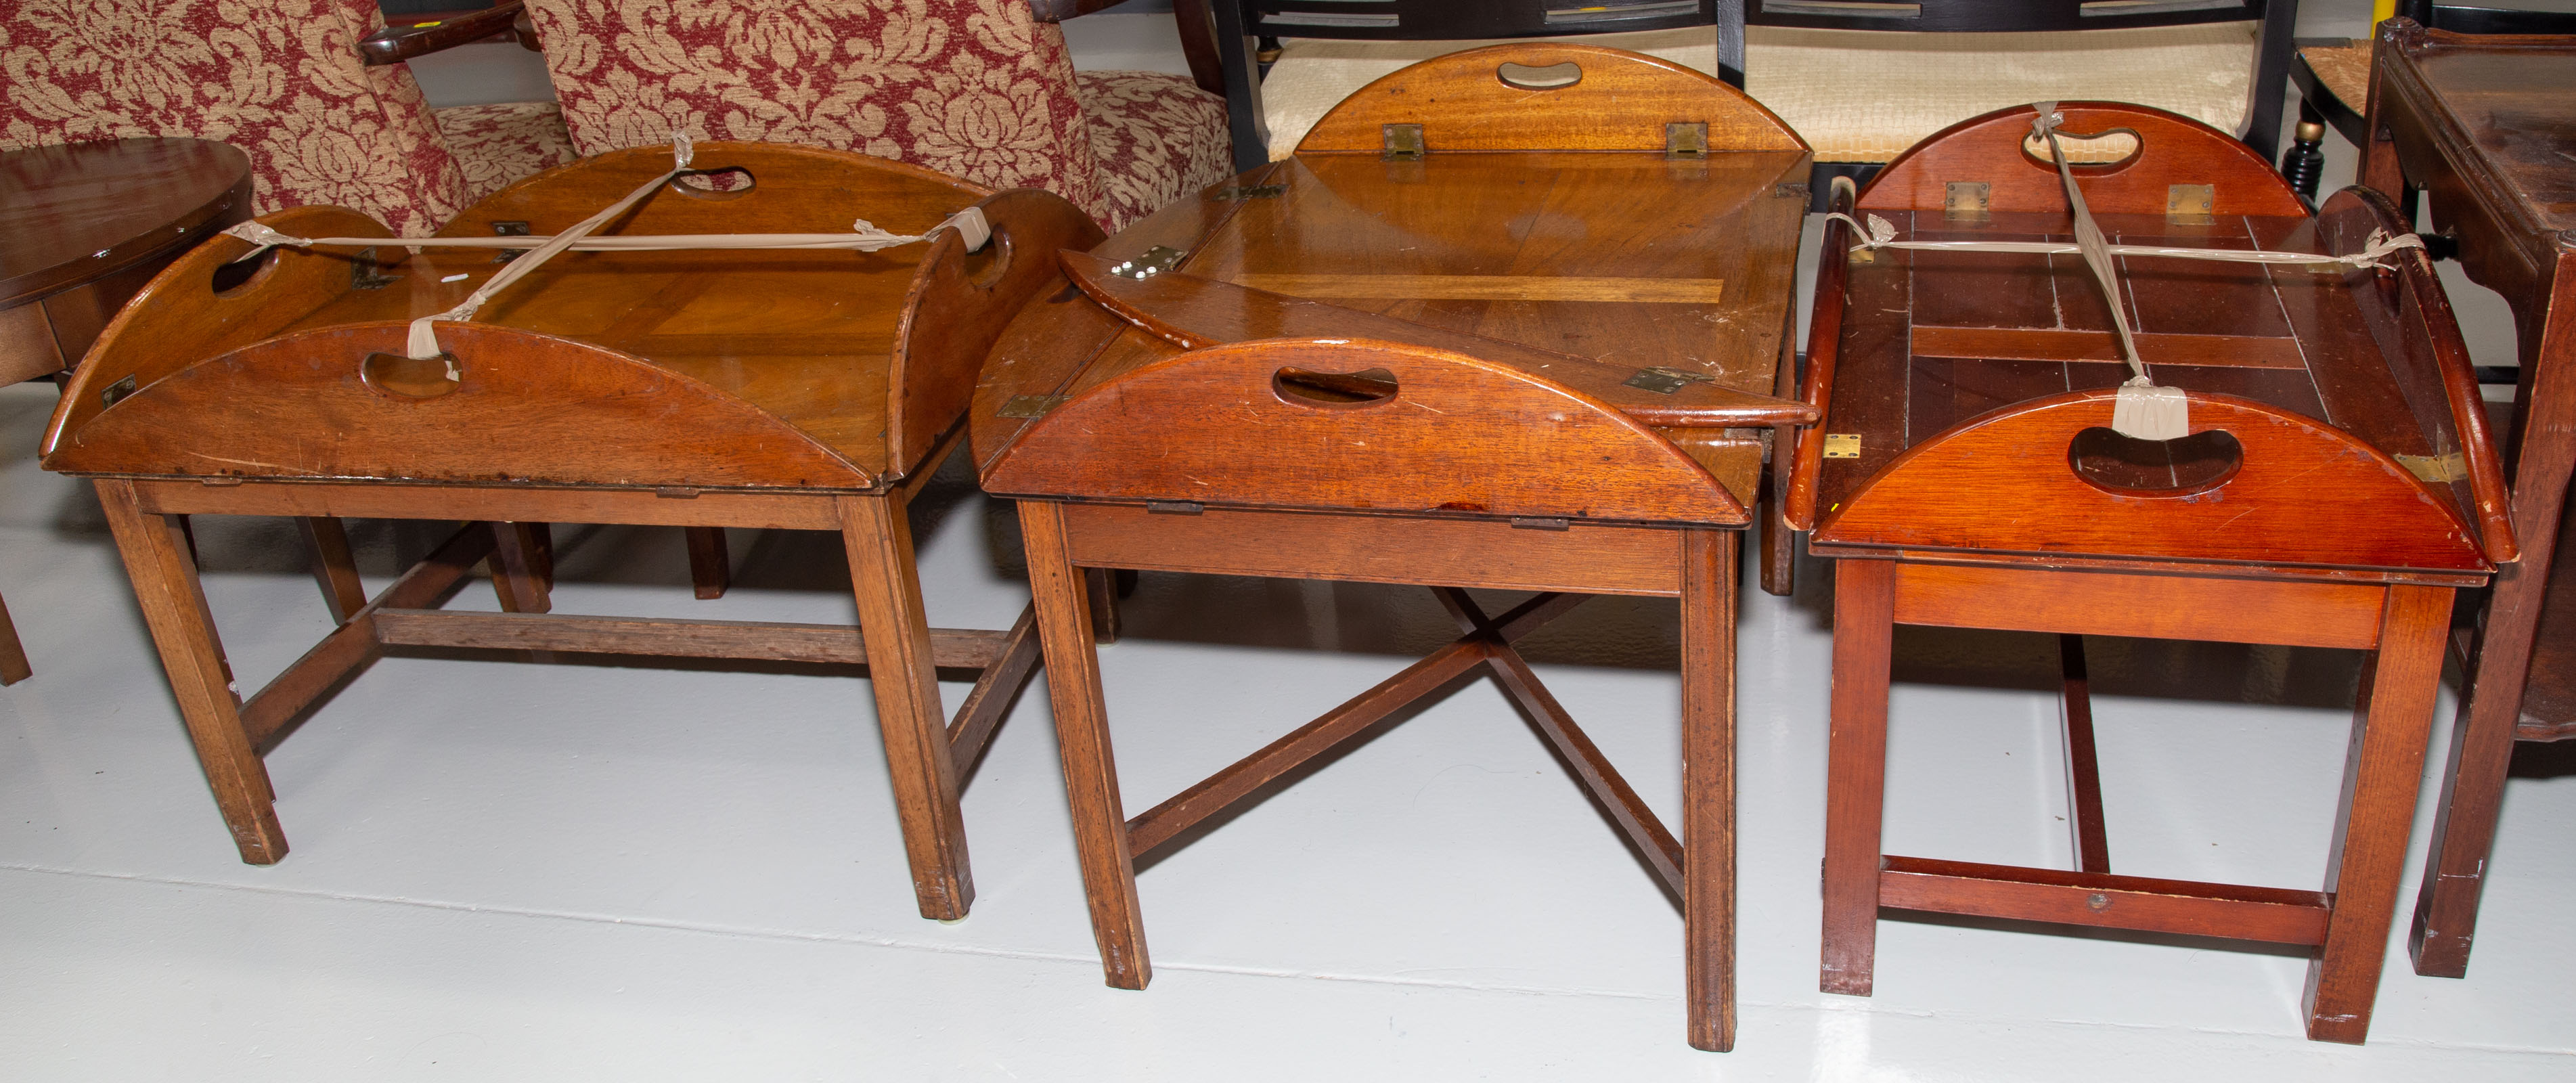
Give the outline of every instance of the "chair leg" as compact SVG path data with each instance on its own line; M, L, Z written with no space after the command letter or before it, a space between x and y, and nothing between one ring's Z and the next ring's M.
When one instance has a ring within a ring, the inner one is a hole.
M244 862L269 865L284 857L288 846L275 814L273 785L242 724L232 681L178 517L144 513L131 482L100 480L95 486L198 757Z
M1090 916L1108 985L1141 990L1150 982L1151 970L1136 891L1133 862L1111 746L1084 571L1073 566L1067 546L1060 504L1026 499L1018 504L1050 695Z
M1895 562L1853 558L1837 562L1836 570L1826 842L1823 882L1823 924L1820 987L1823 991L1867 996L1872 992L1880 874L1887 718L1892 644Z
M6 608L4 601L0 601L0 687L13 684L32 676L32 670L20 639Z
M721 527L685 527L684 529L695 594L698 599L709 600L721 598L729 588L730 561L726 535Z
M353 551L343 523L337 517L299 517L297 522L314 556L313 573L336 624L344 624L368 603L367 596L355 566Z
M537 554L541 547L537 534L546 530L546 525L515 522L495 522L490 525L495 533L495 550L489 561L496 596L503 611L514 613L545 613L551 609L549 577L541 574Z
M1695 1048L1719 1052L1732 1050L1736 1028L1735 927L1736 806L1734 661L1736 652L1737 535L1732 531L1694 530L1685 533L1681 610L1684 741L1684 891L1688 1041Z
M2398 585L2386 589L2379 648L2365 666L2326 887L2335 894L2325 940L2309 969L2305 998L2310 1039L2360 1044L2366 1037L2398 894L2436 693L2441 678L2453 591L2448 588Z
M2061 650L2063 739L2068 783L2070 829L2079 872L2110 873L2094 728L2089 696L2089 683L2082 635L2065 633L2059 637Z
M2301 100L2299 122L2295 125L2292 149L2286 151L2280 164L2280 172L2297 193L2313 205L2317 194L2324 162L2320 144L2325 131L2325 118L2309 102Z
M924 917L949 921L967 915L974 895L954 760L951 753L903 501L885 496L850 496L838 501L873 693L919 909Z

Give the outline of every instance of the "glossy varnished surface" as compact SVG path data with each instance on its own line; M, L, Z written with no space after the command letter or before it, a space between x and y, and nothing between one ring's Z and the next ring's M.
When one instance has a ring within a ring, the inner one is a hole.
M2452 124L2469 137L2505 193L2526 209L2529 228L2545 231L2576 229L2576 142L2576 51L2565 38L2550 47L2533 47L2520 43L2546 39L2518 39L2481 47L2477 38L2442 35L2445 43L2458 45L2421 56L2414 69Z
M153 138L94 142L27 148L0 154L0 309L104 276L198 239L199 233L249 196L249 161L239 150L206 140Z

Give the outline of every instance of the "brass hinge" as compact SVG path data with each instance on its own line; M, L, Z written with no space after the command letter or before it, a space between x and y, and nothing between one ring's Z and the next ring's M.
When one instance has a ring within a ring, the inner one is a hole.
M1708 125L1704 122L1676 122L1666 124L1666 153L1668 158L1704 158L1709 154Z
M1157 245L1149 248L1142 254L1114 265L1110 270L1110 274L1140 281L1173 269L1187 256L1185 252L1165 246Z
M2468 475L2464 455L2456 451L2436 456L2394 455L2395 459L2409 471L2428 483L2443 484L2467 479Z
M1806 182L1776 184L1773 191L1774 198L1794 198L1804 202L1811 200L1811 188Z
M490 223L494 236L531 236L530 222L523 220L498 220ZM525 253L526 249L503 249L496 254L491 262L496 263L507 263L517 258Z
M1206 510L1204 504L1196 501L1162 500L1148 500L1145 509L1153 514L1200 515Z
M2173 184L2169 186L2166 216L2169 222L2177 224L2205 225L2214 222L2214 185Z
M351 280L353 288L360 290L376 290L392 284L400 277L381 273L381 266L376 262L377 248L369 247L360 250L352 262L351 269Z
M1427 154L1422 125L1417 123L1382 125L1383 157L1389 159L1419 160Z
M107 386L101 393L102 407L112 407L125 398L135 393L138 388L137 376L130 374Z
M1826 434L1824 437L1823 458L1858 458L1861 454L1861 436L1857 434Z
M1286 185L1283 183L1253 186L1230 186L1213 191L1207 198L1218 201L1280 198L1284 193Z
M1984 220L1990 218L1990 204L1991 186L1989 182L1948 182L1945 186L1944 218L1955 220Z

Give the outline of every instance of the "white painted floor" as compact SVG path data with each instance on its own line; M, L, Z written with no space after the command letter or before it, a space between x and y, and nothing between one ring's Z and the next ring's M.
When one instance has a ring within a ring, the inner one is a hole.
M0 694L0 1070L7 1080L1064 1079L2567 1080L2576 1075L2565 1011L2576 946L2562 903L2576 888L2576 777L2513 781L2469 979L2416 978L2393 935L2371 1045L2353 1049L2300 1039L2302 959L2175 938L2056 935L1974 921L1885 920L1873 999L1815 991L1830 580L1808 564L1796 599L1746 595L1741 665L1743 1028L1736 1053L1700 1054L1683 1045L1677 913L1500 694L1478 682L1169 856L1140 878L1158 978L1144 993L1104 988L1091 949L1043 694L1025 696L965 793L979 895L972 918L947 926L915 917L864 679L840 673L646 669L421 655L387 660L341 694L269 759L293 853L270 869L239 865L191 754L92 497L32 459L52 391L0 388L0 580L38 673ZM2308 887L2321 884L2356 664L2347 654L2094 640L2114 866L2127 873ZM1447 636L1439 609L1420 590L1150 576L1127 606L1129 638L1103 652L1127 804L1141 809L1377 680ZM1888 845L1916 855L2044 864L2067 858L2047 639L1924 632L1900 638ZM738 588L718 603L689 598L678 533L566 527L559 611L845 621L852 610L829 537L737 533ZM1679 800L1673 606L1602 599L1531 642L1540 671L1667 819ZM207 590L245 689L281 668L328 627L292 530L271 521L200 519ZM939 623L1001 628L1025 603L1010 512L953 470L916 511L926 596ZM358 524L372 586L430 543L425 529ZM2509 361L2510 335L2477 318L2481 363ZM2430 781L2403 896L2411 904L2433 789ZM454 604L492 608L479 583Z

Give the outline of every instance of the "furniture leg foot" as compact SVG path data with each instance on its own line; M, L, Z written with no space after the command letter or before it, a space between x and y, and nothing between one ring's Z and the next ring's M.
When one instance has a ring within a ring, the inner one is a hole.
M953 920L967 915L974 893L958 796L958 787L903 502L882 496L852 496L839 499L844 536L875 702L920 913L928 919Z

